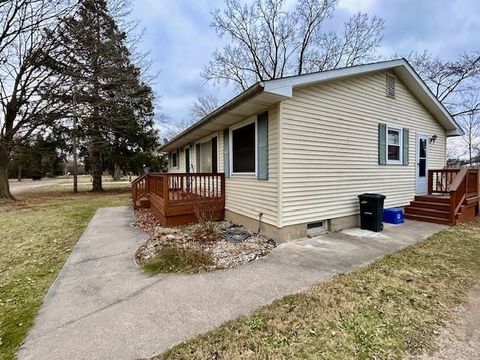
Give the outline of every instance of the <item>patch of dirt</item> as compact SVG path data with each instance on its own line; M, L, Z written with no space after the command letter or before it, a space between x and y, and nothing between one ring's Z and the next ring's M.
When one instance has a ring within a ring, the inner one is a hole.
M480 286L477 286L470 294L465 304L457 309L453 318L453 321L440 331L435 344L436 350L432 353L414 357L415 360L475 360L480 358Z
M142 265L152 258L163 246L175 246L207 252L211 254L215 262L208 270L222 269L235 267L267 255L277 245L274 241L261 235L249 233L247 238L241 242L227 241L223 236L224 232L233 229L248 230L238 225L228 221L223 221L216 223L217 232L215 236L209 235L205 235L200 225L196 224L174 227L163 227L149 209L137 209L135 212L138 227L147 233L150 237L137 251L135 257L137 264Z

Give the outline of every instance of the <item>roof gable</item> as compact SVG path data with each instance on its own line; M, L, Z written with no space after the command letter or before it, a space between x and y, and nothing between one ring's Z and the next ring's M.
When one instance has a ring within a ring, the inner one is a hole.
M261 110L269 107L281 101L292 97L294 88L317 84L324 82L343 79L354 76L363 75L388 70L392 71L403 83L419 101L437 120L446 130L447 136L454 136L463 135L463 131L443 105L433 94L428 87L405 59L394 60L361 65L314 73L293 76L256 83L251 87L215 110L165 144L160 147L159 151L169 151L197 140L210 133L231 125L235 122L252 115Z
M315 73L308 74L277 79L264 82L264 91L290 97L294 88L305 86L318 84L326 81L339 80L354 76L371 74L380 71L391 70L397 76L419 101L437 120L447 131L447 136L452 136L463 135L463 132L451 115L441 103L433 94L428 87L405 59L395 60L356 66Z

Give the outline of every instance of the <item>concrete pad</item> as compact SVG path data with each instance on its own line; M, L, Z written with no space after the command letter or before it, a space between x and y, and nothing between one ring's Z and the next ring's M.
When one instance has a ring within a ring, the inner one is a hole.
M18 354L18 359L136 359L153 355L193 336L206 331L286 295L304 290L314 284L327 280L337 273L349 271L418 241L445 228L446 226L409 221L400 226L386 225L382 234L353 230L327 234L280 245L266 257L238 268L194 275L162 275L148 277L140 272L133 260L134 252L147 238L145 234L130 225L134 222L133 211L125 207L98 209L46 297L35 324Z

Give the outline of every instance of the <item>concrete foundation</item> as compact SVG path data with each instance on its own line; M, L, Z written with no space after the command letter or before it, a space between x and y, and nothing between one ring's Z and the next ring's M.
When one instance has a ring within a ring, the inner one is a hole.
M278 242L279 240L279 228L270 224L263 222L259 222L258 219L254 219L225 209L225 219L233 222L243 226L253 233L257 233L260 228L260 234L261 234Z
M307 231L307 223L298 224L286 226L279 228L273 225L242 215L225 209L225 219L246 227L250 232L257 233L260 228L260 234L272 239L279 243L283 243L289 241L309 237L309 231ZM328 220L325 228L319 231L324 232L328 231L335 232L351 228L358 227L360 223L359 215L352 215Z
M360 216L358 215L351 215L353 216L349 216L332 219L329 222L329 230L333 232L335 232L351 228L358 227L360 226Z

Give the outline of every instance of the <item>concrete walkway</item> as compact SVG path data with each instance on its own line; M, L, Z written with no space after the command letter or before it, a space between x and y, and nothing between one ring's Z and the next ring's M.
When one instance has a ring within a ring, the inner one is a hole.
M161 352L174 344L215 327L226 321L237 317L287 294L301 291L338 273L348 271L415 242L445 227L438 225L410 222L400 226L388 226L380 235L355 229L281 245L266 257L235 269L187 276L179 275L162 275L149 278L140 272L133 261L133 253L146 239L145 234L130 225L134 222L132 209L120 207L100 209L93 218L48 294L37 319L18 355L18 359L137 359Z

